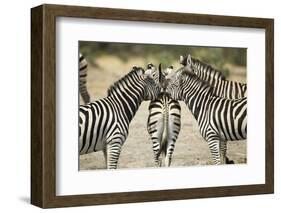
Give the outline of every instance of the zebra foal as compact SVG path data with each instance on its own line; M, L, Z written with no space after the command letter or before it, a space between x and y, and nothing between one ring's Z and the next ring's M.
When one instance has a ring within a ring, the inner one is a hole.
M170 166L175 146L176 141L181 127L181 108L179 102L174 100L165 92L166 88L166 84L165 77L172 73L173 67L171 66L162 71L161 68L161 63L159 67L159 82L161 86L164 91L159 94L156 100L151 101L149 107L149 114L147 122L147 128L153 148L154 158L156 166L162 166L162 162L165 158L164 165L166 167ZM161 159L158 158L162 155Z
M160 91L160 86L156 83L154 78L155 74L151 68L145 71L140 67L133 67L130 72L110 87L108 91L108 96L102 99L93 102L89 104L80 106L79 111L79 145L80 155L103 150L105 155L107 169L116 169L122 145L123 145L129 133L129 125L143 100L155 100Z
M185 67L183 67L170 77L167 90L173 99L178 100L183 100L186 104L197 121L200 133L207 142L212 155L213 161L216 164L226 163L226 151L227 141L232 141L246 139L247 135L247 98L237 99L233 99L233 100L215 96L214 97L212 89L207 83L203 81L190 70Z

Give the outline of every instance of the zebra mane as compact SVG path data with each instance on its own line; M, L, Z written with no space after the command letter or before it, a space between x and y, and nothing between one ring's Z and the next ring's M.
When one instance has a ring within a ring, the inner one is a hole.
M107 96L111 95L115 90L116 92L116 89L120 87L120 84L121 86L123 82L127 82L128 79L132 76L137 74L136 71L137 69L141 69L144 73L144 70L140 67L133 67L132 70L120 79L112 84L107 91Z
M181 73L181 74L185 74L190 78L196 81L196 82L200 82L201 83L201 87L205 87L209 89L208 90L212 93L213 93L213 86L212 86L207 82L199 78L196 74L189 70L184 67L180 68L178 71L182 72Z
M191 55L192 67L196 66L194 67L198 68L198 65L200 65L204 67L206 69L214 70L215 72L219 73L219 77L220 76L222 80L226 80L225 77L221 71L204 62L198 59L199 58L195 58L192 56ZM187 58L186 56L185 61Z

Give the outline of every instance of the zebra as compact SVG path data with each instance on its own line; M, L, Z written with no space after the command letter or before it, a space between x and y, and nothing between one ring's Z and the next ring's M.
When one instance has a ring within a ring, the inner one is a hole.
M232 99L237 99L247 97L247 84L233 81L226 80L225 76L218 70L214 69L213 67L193 57L189 54L187 55L189 56L180 56L180 63L181 65L190 67L193 72L202 80L207 81L212 88L213 86L213 94L222 97Z
M87 89L87 81L88 63L87 61L81 53L79 53L79 90L83 100L85 104L89 103L91 100L89 93Z
M93 102L89 104L80 106L79 111L79 147L80 155L103 150L106 161L106 165L107 169L116 169L122 145L124 144L129 132L129 125L143 100L154 100L160 92L160 86L155 81L154 77L155 75L153 70L147 69L145 72L143 68L134 66L129 73L115 83L109 88L107 97Z
M167 87L167 91L174 100L183 100L186 104L197 121L199 128L201 134L208 144L215 164L219 164L226 163L226 155L227 141L232 141L246 139L247 135L247 97L239 99L229 99L216 96L213 95L212 89L209 84L202 80L189 69L186 67L182 67L171 76Z
M156 100L150 102L149 109L149 114L147 122L147 128L153 148L154 158L156 166L161 166L163 159L165 159L164 164L166 167L170 166L175 145L181 126L181 108L179 102L174 100L170 98L165 91L159 94ZM173 67L171 66L162 71L161 68L161 63L159 66L159 74L161 74L158 79L160 80L162 89L166 90L165 81L165 76L169 75L172 71ZM160 155L162 155L162 159L159 160Z

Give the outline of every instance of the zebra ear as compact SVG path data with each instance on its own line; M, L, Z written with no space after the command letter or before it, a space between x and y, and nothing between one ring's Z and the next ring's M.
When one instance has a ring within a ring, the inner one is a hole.
M160 62L158 70L159 74L159 79L160 85L162 82L162 78L163 80L162 73L161 63Z
M136 70L138 68L135 64L132 68L132 70Z
M190 54L188 54L186 62L187 62L187 65L191 66L192 64L192 59Z
M153 69L154 65L152 63L148 63L147 68L148 69Z
M184 58L185 57L181 55L179 60L180 64L185 65Z

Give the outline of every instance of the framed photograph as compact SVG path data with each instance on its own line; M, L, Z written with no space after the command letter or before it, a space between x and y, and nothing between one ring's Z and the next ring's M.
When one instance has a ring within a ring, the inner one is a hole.
M57 5L42 5L31 9L31 160L31 204L44 208L170 200L274 193L274 19L208 15L133 10Z

